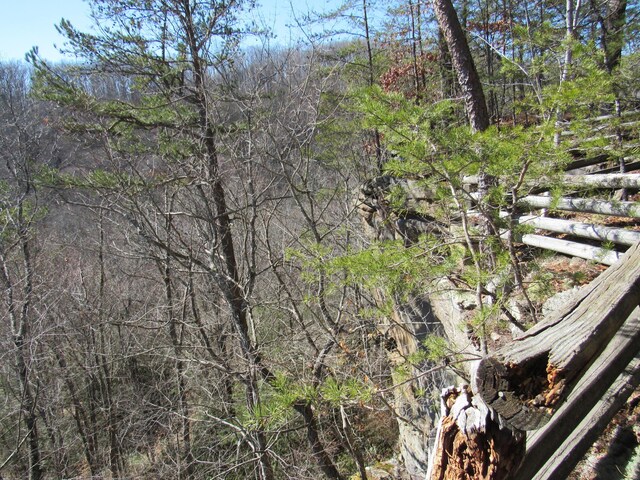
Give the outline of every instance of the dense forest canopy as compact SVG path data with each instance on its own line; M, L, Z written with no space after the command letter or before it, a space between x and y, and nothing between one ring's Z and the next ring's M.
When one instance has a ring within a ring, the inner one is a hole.
M59 27L76 62L52 65L32 50L26 63L0 62L0 316L0 478L125 478L246 479L376 478L369 467L397 457L396 478L424 478L442 387L468 377L468 361L495 349L493 332L526 328L540 319L542 302L552 294L550 278L516 242L524 228L505 215L544 178L554 199L562 194L559 180L577 138L596 149L604 146L591 138L590 118L607 115L618 126L639 103L638 3L619 0L456 1L380 0L346 1L338 10L300 17L300 28L312 32L326 21L340 26L336 31L304 35L296 45L242 47L247 30L242 17L255 4L244 0L90 0L96 29L84 33L63 19ZM465 316L450 332L423 319L424 295L445 289L465 293ZM609 153L625 169L623 145L614 138ZM477 191L469 190L468 177L480 178ZM562 136L567 121L572 121L572 137Z

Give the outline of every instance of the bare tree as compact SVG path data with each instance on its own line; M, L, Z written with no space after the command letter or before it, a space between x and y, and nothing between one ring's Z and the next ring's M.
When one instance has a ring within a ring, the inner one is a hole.
M19 405L18 424L24 424L16 429L15 449L10 458L17 454L25 443L28 450L28 474L30 479L38 480L44 476L42 461L43 441L39 419L41 411L38 399L39 388L36 371L34 354L38 349L38 313L34 307L37 295L36 260L37 252L35 239L38 225L44 212L35 181L38 170L50 155L55 155L55 141L45 138L42 113L28 97L30 70L23 65L15 64L0 65L0 105L3 134L0 139L1 145L2 192L0 198L0 278L3 291L3 311L9 320L12 349L12 366L18 385L17 398Z

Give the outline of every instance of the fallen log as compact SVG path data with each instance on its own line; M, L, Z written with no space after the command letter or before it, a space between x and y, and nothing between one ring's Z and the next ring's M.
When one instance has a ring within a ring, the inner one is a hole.
M546 196L529 195L519 200L518 205L534 208L551 208L555 210L561 210L577 212L592 213L607 215L640 218L640 203L636 202L612 202L600 200L584 198L573 198L563 197L556 199Z
M516 219L520 225L526 225L553 232L567 234L573 236L605 242L606 241L624 245L632 245L640 241L640 232L585 223L547 217L531 216L523 216Z
M546 426L530 435L524 460L513 480L563 480L568 476L636 388L640 382L640 311L636 310L618 332L595 362L589 367L563 405Z
M566 480L571 472L583 458L614 417L640 384L640 358L636 358L632 362L601 400L599 400L591 415L587 416L572 435L568 437L556 453L542 469L530 480ZM529 480L530 477L519 477L519 480Z
M511 343L481 360L473 378L473 390L511 426L521 430L535 430L545 425L574 386L575 382L605 347L631 313L638 305L640 297L640 242L626 252L622 259L581 290L577 300L554 312L549 318L533 327Z
M524 234L521 239L522 243L539 248L550 250L572 256L594 261L606 265L613 265L619 260L622 254L616 251L579 243L541 235L529 234Z
M638 116L639 111L636 110L628 111L600 116L587 119L585 123L591 126L590 131L599 131L609 129L611 129L611 122L618 122L625 118L625 122L620 125L621 127L632 128L638 124L638 120L633 120L633 118ZM570 130L564 130L560 133L565 136L568 135L576 135L576 133ZM563 122L567 127L571 127L571 122ZM632 120L627 120L631 118ZM600 125L596 124L600 123Z

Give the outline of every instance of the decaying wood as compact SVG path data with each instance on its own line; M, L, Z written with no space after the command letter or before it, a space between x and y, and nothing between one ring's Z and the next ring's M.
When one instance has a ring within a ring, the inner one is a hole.
M448 388L442 391L442 416L438 429L436 442L427 478L431 480L495 480L508 478L509 474L517 468L523 457L525 449L525 438L522 432L515 432L501 425L481 399L473 395L468 385L460 388Z
M575 211L580 212L629 217L640 218L640 204L636 202L612 202L586 198L573 198L563 197L556 199L546 196L541 196L531 195L522 198L518 203L521 205L534 208L552 208L558 210Z
M532 234L526 234L521 237L521 242L528 245L561 253L598 262L607 265L613 265L619 260L622 254L616 251L556 238Z
M546 424L554 412L570 391L577 379L604 348L638 304L640 297L640 242L631 247L620 261L606 271L582 290L578 299L562 308L509 344L481 360L473 378L474 390L513 427L522 430L534 430Z
M634 313L625 323L603 352L585 373L558 412L546 426L532 434L528 439L528 446L524 461L513 480L561 480L566 478L606 427L640 382L640 310L636 309Z
M603 242L608 241L624 245L633 245L640 240L640 232L617 228L607 227L595 224L578 222L547 217L531 216L523 216L516 219L519 224L524 225L559 233L563 233L582 238L586 238Z

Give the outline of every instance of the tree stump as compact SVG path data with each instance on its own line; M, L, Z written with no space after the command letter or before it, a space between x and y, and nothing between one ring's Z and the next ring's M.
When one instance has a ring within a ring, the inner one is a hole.
M513 431L501 424L498 418L477 395L475 397L467 385L457 388L451 387L443 390L441 398L442 402L442 416L438 429L436 444L427 478L431 480L495 480L506 479L518 466L525 454L525 437L523 432Z

